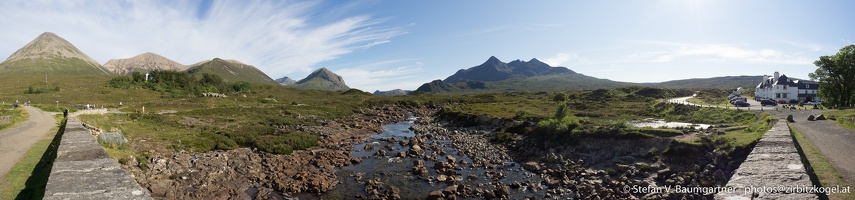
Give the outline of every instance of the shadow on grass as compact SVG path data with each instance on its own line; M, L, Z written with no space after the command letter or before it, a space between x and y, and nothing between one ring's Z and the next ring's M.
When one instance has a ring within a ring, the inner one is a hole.
M25 187L18 195L15 199L18 200L42 199L44 195L46 185L48 181L54 161L57 157L57 153L65 128L67 120L64 119L51 143L45 151L33 170L30 176L25 183Z

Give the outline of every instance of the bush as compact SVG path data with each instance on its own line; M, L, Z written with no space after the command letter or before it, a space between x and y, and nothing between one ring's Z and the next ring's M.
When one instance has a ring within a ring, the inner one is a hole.
M498 132L493 139L493 142L501 143L510 142L514 140L514 136L510 133L504 132Z
M540 121L537 125L537 129L542 132L553 134L560 133L569 133L576 128L580 126L580 121L577 117L573 116L565 116L559 119L554 118Z
M303 150L318 145L319 139L317 135L300 132L292 133L277 135L263 135L255 138L254 143L255 143L255 147L262 151L277 154L289 154L296 150Z

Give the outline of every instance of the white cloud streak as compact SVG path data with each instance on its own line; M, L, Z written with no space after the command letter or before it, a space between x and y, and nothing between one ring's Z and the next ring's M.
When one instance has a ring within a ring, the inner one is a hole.
M554 56L543 59L543 62L548 64L551 66L562 66L567 63L567 61L578 58L578 55L569 53L565 53L561 52L563 53L558 53Z
M43 32L53 32L69 41L94 59L102 63L110 59L131 57L144 52L153 52L185 64L191 64L216 57L238 60L256 66L273 77L280 77L286 74L311 72L318 63L336 58L354 51L389 42L391 38L406 33L398 27L382 27L383 20L364 15L342 17L329 22L321 22L315 18L324 12L316 2L267 1L214 1L205 14L198 14L200 2L192 1L1 1L0 6L0 25L5 29L0 34L0 55L9 55Z
M418 75L426 70L419 61L414 64L407 64L410 60L403 60L395 60L383 61L344 69L334 70L335 73L345 77L346 84L351 87L366 90L372 90L366 92L373 92L373 90L387 90L398 89L413 90L432 79ZM380 67L378 66L399 66L397 67Z
M666 46L665 50L659 49L652 51L632 54L627 57L631 60L653 62L669 62L681 60L687 60L695 62L725 62L736 63L759 64L777 64L796 65L812 63L812 60L806 57L802 54L792 53L788 53L778 50L764 48L758 49L754 48L750 48L746 45L720 44L688 44L665 42L644 42L645 44L652 45Z

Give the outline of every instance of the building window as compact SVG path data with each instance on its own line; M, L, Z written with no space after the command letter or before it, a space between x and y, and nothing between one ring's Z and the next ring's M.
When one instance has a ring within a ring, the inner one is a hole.
M783 90L787 90L787 85L783 85Z
M787 93L783 93L782 95L783 97L781 98L787 98Z
M781 94L780 93L776 93L776 98L781 98Z

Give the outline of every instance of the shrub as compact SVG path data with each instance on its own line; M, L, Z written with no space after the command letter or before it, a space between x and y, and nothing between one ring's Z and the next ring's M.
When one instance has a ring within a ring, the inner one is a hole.
M559 133L569 133L576 128L580 126L580 122L578 118L574 116L565 116L559 119L556 118L543 120L537 123L537 129L543 132L552 134Z
M510 133L504 132L498 132L493 139L493 142L501 143L510 142L514 140L514 136Z

